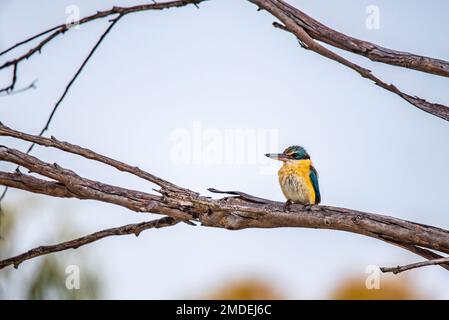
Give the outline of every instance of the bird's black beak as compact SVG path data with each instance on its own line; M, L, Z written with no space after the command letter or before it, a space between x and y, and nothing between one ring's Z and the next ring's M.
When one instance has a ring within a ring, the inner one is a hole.
M267 153L269 154L265 154L265 156L271 159L282 161L285 161L290 159L290 157L282 153Z

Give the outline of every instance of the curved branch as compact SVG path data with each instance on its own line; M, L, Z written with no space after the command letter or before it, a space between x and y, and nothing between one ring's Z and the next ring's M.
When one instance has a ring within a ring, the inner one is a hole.
M418 97L403 92L394 85L385 82L376 76L369 70L358 65L350 61L321 45L312 38L305 30L304 24L299 21L290 11L285 9L286 4L278 0L248 0L266 10L280 20L284 25L274 22L274 26L290 32L298 38L302 47L308 50L311 50L323 56L346 66L355 71L362 77L369 79L382 88L399 96L411 104L420 109L449 122L449 107L436 103L432 103ZM289 6L289 8L294 8Z
M173 226L181 221L168 217L164 217L159 219L151 221L133 224L130 224L119 227L102 230L79 238L53 245L41 246L37 247L19 255L0 261L0 270L12 264L17 269L21 263L27 260L52 253L72 249L76 249L81 246L86 245L104 238L107 237L133 234L137 237L142 231L153 228L159 228Z
M171 216L178 219L189 219L191 216L183 212L160 203L160 197L146 193L114 186L84 178L72 171L64 168L55 163L51 164L42 161L34 157L21 152L17 150L0 146L0 160L7 161L28 169L30 172L34 172L58 182L66 187L69 192L64 192L60 189L61 194L65 197L71 196L80 199L88 199L111 203L122 206L137 212L152 212ZM56 188L55 184L50 186L53 187L48 189L38 186L41 181L34 179L30 179L26 176L16 171L13 181L9 180L7 176L3 173L2 185L18 188L24 188L30 191L34 188L38 189L37 193L60 197L60 195L56 195L51 192L52 188ZM27 179L20 179L24 176Z
M440 76L449 77L449 62L444 60L386 48L370 42L351 37L330 28L314 19L298 9L281 0L274 0L275 3L293 18L295 19L298 24L302 26L311 37L316 40L321 41L330 45L365 57L373 61L411 69Z
M175 219L194 220L205 226L224 228L234 230L248 228L262 228L295 227L339 230L355 233L398 244L411 251L423 255L422 253L429 254L423 248L449 253L449 231L442 229L382 215L367 213L349 209L326 206L314 206L310 210L300 205L292 205L290 212L283 212L283 203L263 199L236 192L232 192L235 196L217 199L201 196L196 193L162 188L159 196L106 184L81 177L72 171L61 167L56 164L51 165L31 156L16 150L5 147L0 147L0 160L11 162L54 180L52 185L47 181L43 183L37 178L31 179L27 176L17 172L13 177L4 173L0 177L0 184L52 196L72 197L102 201L122 206L134 211L149 212L166 215ZM49 186L44 189L43 185ZM63 189L61 184L67 189Z

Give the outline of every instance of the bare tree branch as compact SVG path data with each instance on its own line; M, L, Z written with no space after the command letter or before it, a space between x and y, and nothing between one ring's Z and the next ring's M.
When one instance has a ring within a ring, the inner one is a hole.
M13 66L13 71L12 80L10 85L0 90L0 94L4 92L11 93L17 81L17 72L18 64L24 60L29 58L37 52L41 52L42 48L49 42L59 35L67 31L71 26L83 24L94 20L114 15L119 15L111 20L111 24L101 36L66 87L62 95L58 100L52 110L44 126L39 134L40 137L47 131L52 120L59 106L62 102L69 90L92 56L101 43L119 19L125 15L136 12L152 10L159 10L184 6L190 4L194 4L198 9L198 3L202 2L207 0L181 0L175 1L159 3L155 2L151 4L128 7L113 7L112 9L104 11L99 11L95 14L84 18L75 22L71 25L63 24L49 29L18 43L11 47L1 52L0 56L4 55L12 50L53 31L50 35L22 56L6 62L0 66L0 70L8 67ZM8 191L7 186L0 195L0 216L2 212L1 203ZM27 154L31 152L35 145L33 142L28 149ZM34 82L29 87L34 87Z
M1 93L1 89L0 91L0 96L7 96L11 95L16 94L27 91L31 89L36 89L36 84L37 80L32 81L30 84L25 87L11 91L6 90L2 92Z
M387 240L381 238L379 239L383 240L388 243L392 244L409 251L418 255L426 259L430 260L443 258L442 256L430 250L422 248L417 246L406 244L400 242L396 242ZM440 265L440 266L449 271L449 263L445 263Z
M438 265L445 264L449 263L449 258L438 258L440 259L429 260L415 263L407 265L394 267L382 267L380 268L382 272L386 273L391 272L394 274L398 274L399 273L417 268L434 265Z
M133 234L137 237L142 231L153 228L159 228L173 226L181 221L168 217L164 217L159 219L146 222L125 225L120 227L112 228L103 230L72 240L53 245L39 246L19 255L0 261L0 270L12 264L17 269L21 263L27 260L52 253L72 249L76 249L81 246L86 245L104 238L112 236L128 235Z
M449 62L443 60L385 48L372 43L347 36L324 25L299 10L280 0L249 0L260 8L265 9L283 22L285 26L275 23L274 25L292 33L298 38L303 47L340 63L359 73L362 77L367 78L386 90L396 94L411 104L428 113L449 121L449 108L442 104L432 103L413 95L402 92L395 85L386 83L374 75L369 70L351 62L317 43L314 39L324 42L331 45L366 57L374 61L417 70L442 76L449 77ZM73 23L74 24L82 24L113 15L118 14L122 16L131 13L152 10L158 10L192 4L197 5L204 0L181 0L161 3L157 3L127 7L114 7L109 10L98 12ZM59 35L70 29L70 25L62 24L56 27L47 30L16 44L0 53L0 56L37 38L50 33L47 37L25 54L6 62L0 66L0 70L14 65L15 76L18 63L38 52L49 42ZM11 85L2 90L10 90L15 84L14 78Z
M306 31L303 23L294 15L290 12L297 10L279 0L249 0L249 1L266 10L279 19L284 25L274 22L274 26L293 33L299 40L302 47L308 50L311 50L321 55L346 66L357 72L363 77L369 79L382 88L396 94L411 104L420 109L449 122L449 107L441 104L432 103L418 97L407 94L399 90L395 85L386 83L376 76L369 70L353 63L316 42ZM302 13L298 10L298 16Z
M95 14L83 18L78 21L74 21L71 25L63 24L49 29L27 39L16 44L0 53L1 56L11 51L40 37L52 33L44 39L26 53L14 59L8 61L0 65L0 70L12 66L16 65L24 60L28 59L36 53L41 51L45 45L58 36L65 33L67 31L74 25L80 25L99 19L115 15L119 15L123 16L132 13L153 10L160 10L177 7L181 7L190 4L197 4L207 0L177 0L179 1L161 2L129 7L118 7L116 6L108 10L103 11L99 11Z
M429 250L434 250L449 254L449 231L434 227L382 215L362 212L350 209L325 206L314 206L310 209L300 205L292 205L290 212L284 212L282 203L252 196L245 193L234 191L226 192L210 189L211 192L228 193L234 196L217 199L211 199L189 190L177 187L158 178L151 178L151 182L158 184L161 188L158 195L122 188L81 177L73 171L54 164L49 164L23 152L2 146L0 150L0 161L11 162L52 180L49 181L30 176L20 172L12 173L0 172L0 184L36 193L57 197L69 197L94 200L115 204L139 212L148 212L165 215L177 220L196 221L205 226L231 229L293 227L340 230L364 235L394 244L431 260L439 256ZM120 162L100 155L87 149L53 139L29 135L1 126L0 130L1 134L57 148L122 169L133 168ZM148 176L137 171L138 176ZM443 267L448 268L446 263Z
M0 184L36 193L44 194L56 197L63 197L68 198L73 197L77 197L81 199L85 199L73 193L62 184L58 182L47 181L23 174L19 172L11 173L0 172ZM403 244L385 240L381 235L375 235L374 233L373 237L398 246L417 254L425 258L431 259L435 259L441 256L429 250L412 245ZM260 203L262 199L265 203L270 203L276 206L281 205L277 202L252 196L239 192L230 191L231 195L236 193L244 195L245 199L247 198L251 199L250 202ZM131 205L125 205L128 209L137 210L135 206ZM442 267L449 270L448 264L441 264ZM212 191L222 193L222 191L211 189ZM132 191L129 191L130 194L136 194ZM239 216L243 219L244 219L244 216ZM152 196L146 195L150 198ZM188 222L188 220L184 220L183 221ZM226 198L224 200L228 201Z
M138 177L156 184L169 190L180 190L186 192L190 190L179 187L174 184L147 172L135 166L131 166L127 164L99 154L91 150L70 143L57 140L54 136L50 138L23 133L12 129L6 126L0 122L0 136L8 136L31 142L34 144L38 144L42 146L56 148L69 153L76 154L88 159L94 160L113 167L117 170L130 173Z
M107 202L122 206L137 212L151 212L169 215L178 219L189 219L190 215L186 214L179 210L165 206L160 204L160 197L150 194L118 187L87 179L80 176L74 172L64 168L55 163L51 164L42 161L34 157L21 152L17 150L0 146L0 160L7 161L28 169L30 172L34 172L59 182L65 186L69 192L62 193L59 189L58 198L63 194L65 198L71 195L81 199L89 199ZM17 172L12 182L5 181L7 176L3 175L3 185L18 187L19 181L22 186L27 186L37 188L37 193L52 195L51 190L56 188L55 184L49 189L44 189L38 185L39 180L25 179L21 179L22 174ZM27 188L29 192L32 188Z
M55 197L68 198L76 197L76 195L68 190L65 185L59 182L50 181L37 178L30 175L26 175L18 170L15 171L17 172L13 173L4 172L0 171L0 184L6 186L41 194L47 195L51 195Z
M66 87L63 93L54 106L47 120L45 125L38 135L41 136L47 131L52 120L59 106L69 91L71 87L83 69L101 43L110 31L122 16L120 15L112 20L111 23L104 33L102 34L97 42L91 50L79 68ZM12 92L9 90L13 90L16 79L16 71L18 62L16 62L14 66L14 74L13 83L7 91L7 93ZM0 196L0 215L2 212L1 202L7 194L8 188L9 187L5 187L3 191ZM26 153L29 154L35 146L34 141L28 148ZM32 83L30 87L34 87L34 83ZM19 169L19 167L16 168Z
M418 55L411 53L386 48L370 42L354 38L334 30L314 19L298 9L281 0L271 1L277 4L285 12L299 24L313 39L326 43L330 45L365 57L373 61L397 66L446 77L449 77L449 62L444 60Z

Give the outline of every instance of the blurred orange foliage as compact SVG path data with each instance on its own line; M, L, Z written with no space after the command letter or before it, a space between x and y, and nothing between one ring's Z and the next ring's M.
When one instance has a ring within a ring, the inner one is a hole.
M336 289L332 292L330 297L331 299L348 300L399 300L418 299L422 299L417 291L406 277L400 276L392 276L387 279L382 278L379 289L367 289L365 285L365 278L348 278L339 284L338 284Z
M282 296L278 291L266 282L258 279L253 279L242 279L231 281L223 285L206 296L206 299L222 300L275 300L286 299L286 297Z

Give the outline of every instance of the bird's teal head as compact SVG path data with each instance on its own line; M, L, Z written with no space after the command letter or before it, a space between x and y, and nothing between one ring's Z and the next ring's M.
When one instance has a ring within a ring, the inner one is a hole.
M287 148L282 152L284 153L277 153L265 154L265 156L269 157L269 158L282 161L301 160L310 159L310 157L304 147L295 145Z

